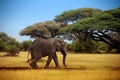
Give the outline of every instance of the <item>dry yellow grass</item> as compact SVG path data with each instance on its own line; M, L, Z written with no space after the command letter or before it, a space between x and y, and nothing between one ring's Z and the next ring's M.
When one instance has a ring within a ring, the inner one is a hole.
M52 63L50 65L52 68L45 70L47 69L43 69L45 62L38 62L38 65L40 69L33 70L33 69L15 70L0 70L0 80L120 80L120 54L70 54L70 52L67 56L66 64L67 64L68 69L64 69L62 63L62 56L59 52L58 55L59 62L61 69L52 69L54 68L54 64L52 60ZM21 52L20 56L18 57L0 57L0 67L26 67L30 68L28 64L27 62L26 64L26 58L27 52ZM48 58L44 58L45 61ZM3 53L0 54L1 56Z
M10 70L6 71L6 69L4 72L4 70L0 72L0 79L3 80L120 80L120 79L119 75L120 71L116 71L100 70L69 70L71 71L67 70L20 70L14 71Z

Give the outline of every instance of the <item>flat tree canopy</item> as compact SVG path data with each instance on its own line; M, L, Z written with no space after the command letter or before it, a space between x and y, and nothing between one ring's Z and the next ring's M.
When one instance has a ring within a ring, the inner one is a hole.
M46 38L55 37L55 36L60 34L59 29L60 28L64 25L63 23L51 21L45 21L47 22L42 22L36 23L27 27L28 28L23 29L20 33L20 35L25 35L33 37L39 37Z
M82 8L78 9L66 11L59 15L58 14L54 20L57 22L62 22L67 25L67 24L72 23L74 23L79 20L89 17L93 17L93 15L99 12L101 12L101 10L100 9L88 8Z

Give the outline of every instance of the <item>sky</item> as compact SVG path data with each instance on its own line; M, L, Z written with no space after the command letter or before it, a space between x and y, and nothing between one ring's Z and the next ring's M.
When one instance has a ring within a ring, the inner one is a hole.
M0 32L4 32L8 34L8 36L14 37L16 40L20 42L25 40L29 40L30 38L26 36L21 36L20 37L19 32L28 26L38 22L44 22L46 21L55 19L55 16L59 15L65 11L71 10L73 9L84 8L88 7L91 8L95 8L99 9L104 10L114 9L120 7L120 0L0 0Z

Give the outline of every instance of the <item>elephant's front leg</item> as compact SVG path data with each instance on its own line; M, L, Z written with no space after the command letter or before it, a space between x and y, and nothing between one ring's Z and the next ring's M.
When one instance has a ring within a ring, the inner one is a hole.
M44 66L45 69L48 68L49 65L51 61L54 56L55 53L56 55L55 51L54 53L50 53L47 60L45 67Z
M54 63L55 61L56 68L59 68L58 59L56 53L55 53L53 57Z

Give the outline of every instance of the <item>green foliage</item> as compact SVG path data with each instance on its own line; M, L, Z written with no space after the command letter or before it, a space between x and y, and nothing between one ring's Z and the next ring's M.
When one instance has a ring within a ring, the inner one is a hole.
M15 56L14 55L19 53L19 42L14 39L15 38L10 37L5 33L1 32L0 35L0 51L4 51L8 53L10 57L11 56Z
M54 36L61 34L59 32L59 28L63 26L65 24L61 23L52 21L45 21L47 22L36 23L30 26L29 26L20 32L20 35L25 35L33 37L43 37L43 36L47 38L54 37L56 37Z
M92 16L98 12L101 12L101 10L92 8L81 8L79 9L78 9L66 11L61 14L57 16L56 17L55 21L60 22L64 22L62 23L68 24L70 22L74 23L79 20L89 17L94 17Z
M92 14L95 13L92 17L87 17L83 19L79 20L73 24L69 25L68 26L61 29L60 31L67 32L74 32L72 33L84 30L86 30L86 28L92 30L108 29L112 29L110 28L115 29L116 29L120 28L120 18L119 20L120 13L120 9L109 10L107 11L102 12L98 11L95 12L93 8L93 12L92 9L86 9L82 8L84 9L79 9L77 10L83 14L85 14L86 13L87 16L87 13L85 12L89 12L89 13L92 12Z
M20 32L20 35L25 35L33 37L35 37L38 36L36 37L43 35L43 34L46 35L50 35L50 33L47 28L42 25L38 23L36 24L32 24L34 25L29 26Z
M95 16L94 17L99 20L106 20L111 21L115 18L113 16L107 13L102 12L100 13L95 14Z
M78 40L73 41L73 43L72 44L68 44L67 47L68 51L82 52L87 53L102 53L111 52L110 46L109 45L105 43L100 41L101 42L97 42L91 39L90 39L86 41L81 41L81 42Z
M4 32L0 32L0 40L1 40L5 42L6 42L10 40L15 38L10 37L5 33Z
M114 9L105 11L107 13L114 16L115 18L119 18L120 20L120 8L118 8Z
M20 43L21 47L21 50L25 51L29 50L29 47L32 42L33 41L27 40L25 41L24 41Z
M10 56L16 56L14 55L19 54L20 49L19 42L14 39L12 40L11 40L6 43L5 50Z
M114 17L112 15L105 13L100 13L96 14L94 17L90 18L87 18L80 20L73 24L69 25L66 27L64 28L66 29L60 29L63 31L74 32L83 31L81 30L86 30L86 28L89 29L93 30L106 29L120 27L120 23L119 23L115 21L114 22Z
M112 10L101 12L99 12L95 14L91 17L87 17L83 19L76 21L74 24L68 25L60 30L61 31L74 34L75 38L77 38L79 41L80 43L81 39L85 38L85 40L88 36L93 38L95 40L99 40L105 42L111 46L112 47L116 48L118 52L120 52L119 47L120 49L120 40L116 39L118 38L111 37L111 34L109 34L110 31L114 31L112 33L112 35L116 35L113 33L115 33L119 34L120 30L120 17L119 19L120 13L119 14L120 10L120 9L114 9L116 10ZM84 43L83 41L82 43Z
M13 38L8 36L6 33L1 32L0 35L0 51L9 53L6 55L9 56L14 56L19 53L20 50L27 51L29 48L29 46L32 41L27 40L20 43Z
M0 51L4 51L5 45L5 44L1 39L0 41Z

